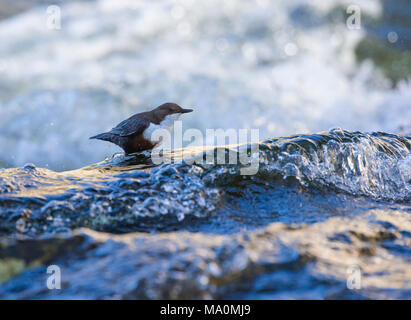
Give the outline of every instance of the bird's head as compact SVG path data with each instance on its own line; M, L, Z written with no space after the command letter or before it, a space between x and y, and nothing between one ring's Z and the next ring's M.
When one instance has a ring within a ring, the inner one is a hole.
M186 109L181 107L177 104L173 103L164 103L153 110L156 117L162 121L163 119L170 118L177 120L181 114L186 113L192 112L194 110L192 109Z

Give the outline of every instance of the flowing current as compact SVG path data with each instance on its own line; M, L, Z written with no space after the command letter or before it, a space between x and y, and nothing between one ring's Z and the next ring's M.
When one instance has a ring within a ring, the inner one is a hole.
M19 298L44 298L57 296L64 298L284 298L292 296L302 298L409 298L411 291L409 268L411 257L411 137L380 133L361 133L335 129L328 132L266 140L259 143L259 172L252 176L241 176L241 165L171 164L153 166L150 158L142 155L128 156L118 155L97 164L73 171L57 172L29 165L0 171L0 231L6 241L0 249L0 257L7 257L9 263L20 264L24 271L0 287L0 297ZM52 263L59 265L65 272L67 287L58 294L44 290L45 266ZM347 290L347 273L353 267L362 271L361 290ZM200 153L196 156L200 160L206 156Z

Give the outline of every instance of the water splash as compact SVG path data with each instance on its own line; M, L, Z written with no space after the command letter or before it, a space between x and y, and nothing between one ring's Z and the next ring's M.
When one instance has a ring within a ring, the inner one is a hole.
M400 83L396 89L388 90L387 82L368 61L358 66L355 62L354 48L364 35L361 30L351 31L346 28L344 14L336 9L347 5L346 0L320 1L228 2L222 5L220 1L213 0L200 4L190 1L163 0L153 5L152 1L139 1L138 5L127 1L100 0L91 2L61 4L64 22L60 31L45 28L45 7L39 7L0 23L0 69L0 162L2 166L17 167L31 161L38 166L60 171L77 168L111 155L119 149L109 144L87 140L89 136L106 131L132 114L149 109L167 101L177 101L180 105L197 106L195 112L185 119L185 128L259 128L261 138L319 131L334 127L342 127L350 130L395 132L399 127L410 125L410 83ZM378 15L378 1L357 1L364 14ZM299 48L294 56L288 56L286 47Z
M251 189L258 194L265 188L276 197L291 198L294 188L286 184L297 185L298 192L343 193L355 198L361 196L397 202L409 202L411 198L410 154L411 138L383 133L363 133L334 129L329 132L265 140L259 144L260 168L255 176L241 176L242 165L194 164L163 164L156 167L147 156L140 154L126 157L119 155L100 163L76 170L58 173L28 165L23 168L0 170L0 203L3 228L7 234L15 232L29 234L61 232L84 226L95 229L119 233L137 230L145 231L184 227L193 223L193 219L206 221L226 210L242 216L235 208L228 209L232 204L248 200ZM231 146L213 148L197 154L197 160L202 160L211 152L216 161L217 149L236 150ZM255 201L265 210L274 205L271 200L257 197ZM321 215L316 218L307 210L305 221L320 219ZM278 216L288 216L292 212L291 208ZM304 199L299 205L309 206ZM336 206L341 200L333 199ZM254 215L246 210L245 216ZM255 205L248 201L246 206Z

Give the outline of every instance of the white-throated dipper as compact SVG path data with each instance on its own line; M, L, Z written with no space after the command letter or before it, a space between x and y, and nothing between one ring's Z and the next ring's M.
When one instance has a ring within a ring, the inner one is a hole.
M174 103L165 103L152 110L136 114L125 120L120 123L108 132L102 133L89 138L92 139L97 139L111 142L121 147L125 152L127 154L153 149L160 141L152 141L152 133L157 129L164 129L171 130L175 121L184 113L188 113L194 111L191 109L185 109Z

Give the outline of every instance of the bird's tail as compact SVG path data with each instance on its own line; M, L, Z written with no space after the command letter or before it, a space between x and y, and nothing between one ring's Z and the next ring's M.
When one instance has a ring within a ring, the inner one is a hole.
M112 134L110 133L102 133L97 135L96 135L89 138L90 139L97 139L107 141L112 141Z

